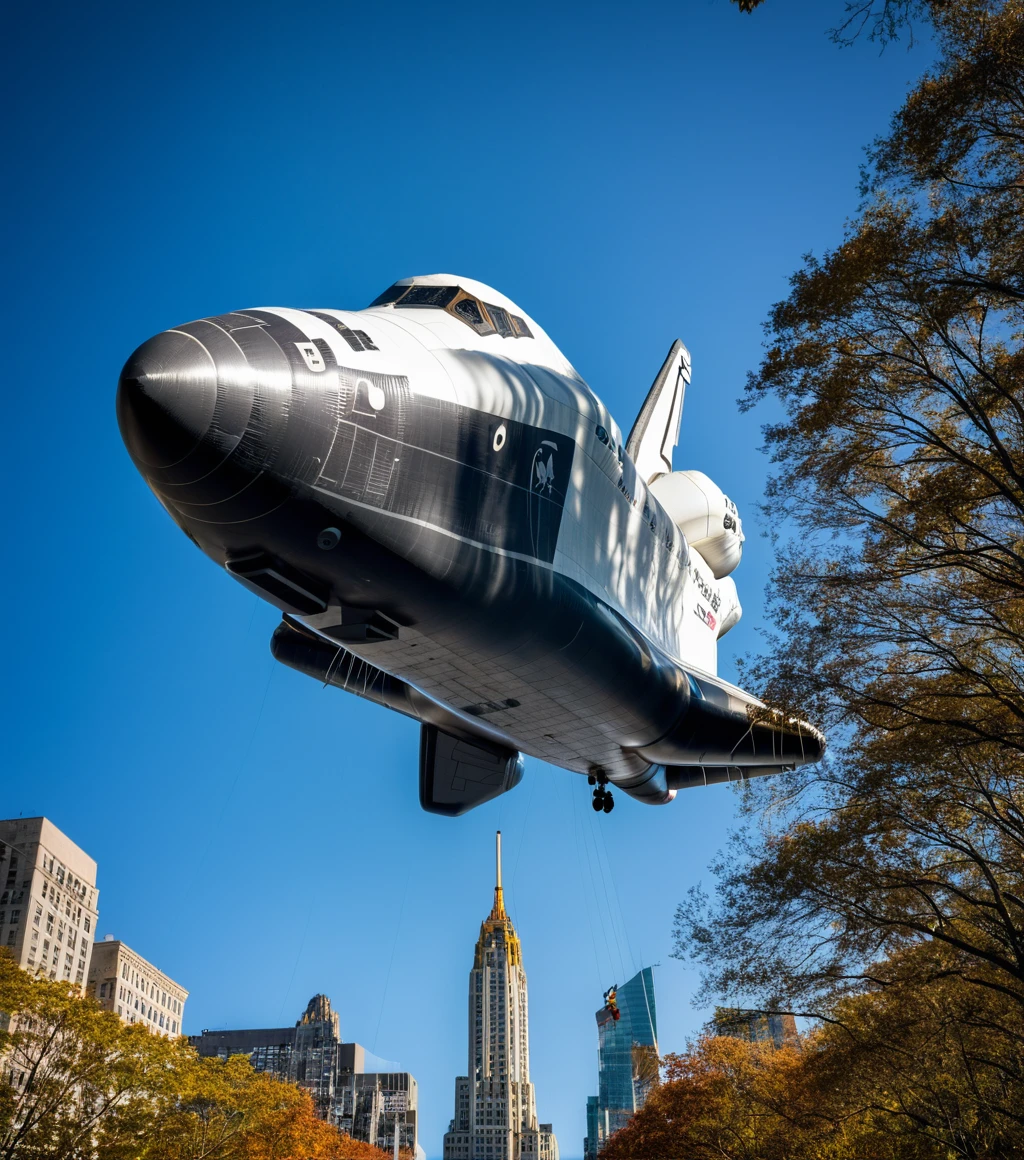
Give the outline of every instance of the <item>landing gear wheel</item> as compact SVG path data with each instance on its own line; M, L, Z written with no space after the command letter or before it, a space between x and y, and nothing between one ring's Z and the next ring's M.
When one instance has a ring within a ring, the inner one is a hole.
M594 774L588 774L588 785L594 786L597 780Z
M599 784L595 789L593 795L592 807L597 812L601 812L610 813L614 807L614 801L611 792L607 790L603 784Z

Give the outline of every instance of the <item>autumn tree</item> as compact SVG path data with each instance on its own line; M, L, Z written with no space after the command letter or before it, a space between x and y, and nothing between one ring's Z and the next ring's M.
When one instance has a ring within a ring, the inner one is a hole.
M747 673L769 702L826 726L832 754L820 767L750 785L744 800L750 823L719 863L716 899L692 895L677 916L679 953L705 962L707 995L753 993L765 1009L810 1014L845 1033L853 1050L869 1026L853 1018L896 995L912 1018L901 1031L943 1069L928 1087L912 1063L874 1036L872 1053L849 1057L886 1070L900 1122L958 1156L1008 1155L1024 1146L1024 879L1024 4L1019 0L948 0L929 5L940 56L871 151L864 208L837 249L805 264L768 321L768 354L747 388L746 407L771 398L784 414L764 432L773 467L765 517L781 533L771 591L772 647Z
M254 1071L247 1056L237 1055L225 1060L199 1057L189 1048L175 1072L172 1088L158 1103L148 1129L148 1147L143 1160L369 1160L386 1160L382 1150L351 1138L316 1117L311 1095L297 1086Z
M47 1156L66 1160L93 1155L96 1139L102 1139L110 1160L122 1154L133 1156L132 1145L152 1113L154 1095L162 1091L167 1069L176 1051L174 1043L152 1036L141 1027L124 1027L116 1016L79 997L78 988L64 982L34 979L21 970L8 953L0 953L0 1007L7 1028L0 1034L0 1054L4 1082L0 1086L0 1156L5 1160L33 1160Z
M787 1048L778 1054L763 1045L751 1045L734 1038L706 1039L685 1054L665 1057L665 1082L651 1092L643 1108L601 1149L602 1160L615 1160L678 1157L697 1160L713 1157L737 1158L757 1156L761 1160L795 1156L788 1119L775 1111L776 1096L792 1096L796 1085L786 1082L785 1073L800 1062L797 1052Z
M0 951L0 1160L387 1160L383 1151L343 1135L334 1127L316 1118L308 1091L256 1072L245 1055L224 1060L200 1058L184 1038L171 1040L151 1034L141 1025L128 1026L69 984L33 977L19 968L7 951Z
M956 1016L946 1019L949 1036L935 1035L933 1023L921 1017L920 1004L936 1001L936 994L877 992L843 1000L842 1021L824 1025L795 1043L780 1047L728 1037L704 1038L681 1054L667 1056L665 1082L650 1095L643 1108L601 1149L602 1160L819 1160L947 1160L959 1150L923 1128L941 1108L946 1117L946 1134L966 1146L965 1155L996 1158L1014 1155L1014 1147L972 1090L969 1070L959 1069L955 1057L965 1045Z
M751 1043L731 1037L704 1038L684 1053L666 1057L665 1082L653 1092L642 1109L601 1149L602 1160L666 1160L677 1157L687 1160L867 1160L946 1160L946 1155L935 1142L891 1129L873 1109L863 1108L861 1116L853 1115L846 1074L822 1066L820 1056L829 1054L832 1046L812 1036L802 1047L788 1045L776 1050L771 1043Z

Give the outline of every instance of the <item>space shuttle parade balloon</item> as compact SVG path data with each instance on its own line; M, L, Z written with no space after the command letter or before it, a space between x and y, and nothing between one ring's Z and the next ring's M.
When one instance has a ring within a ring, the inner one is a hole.
M187 537L234 578L284 613L270 646L284 665L414 719L420 724L420 800L426 810L455 816L512 788L521 780L524 753L591 778L595 809L611 810L613 787L650 805L670 802L681 788L780 772L821 758L825 739L812 725L780 716L717 675L718 642L742 615L733 574L744 539L737 508L705 474L672 470L691 358L681 342L674 343L627 438L596 396L536 322L500 293L468 278L434 275L400 280L363 311L255 309L185 323L150 338L128 359L120 379L116 409L124 442L148 485Z

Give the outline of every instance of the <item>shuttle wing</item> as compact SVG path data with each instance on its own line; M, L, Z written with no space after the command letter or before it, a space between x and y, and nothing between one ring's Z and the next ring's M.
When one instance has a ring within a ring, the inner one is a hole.
M420 773L420 802L424 810L442 815L457 816L506 792L520 782L523 772L522 759L517 751L498 747L483 740L476 742L457 737L431 724L423 723L421 728Z
M627 440L626 451L644 482L648 483L658 475L670 473L673 469L672 461L673 451L678 442L681 417L686 386L691 378L689 353L681 341L676 339L647 396Z

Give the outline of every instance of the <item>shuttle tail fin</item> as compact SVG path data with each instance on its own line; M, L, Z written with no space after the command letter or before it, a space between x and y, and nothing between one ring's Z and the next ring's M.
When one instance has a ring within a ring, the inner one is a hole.
M648 394L627 440L626 451L644 482L649 483L655 476L672 472L672 452L678 441L685 390L691 376L691 364L689 352L680 340L676 339Z

